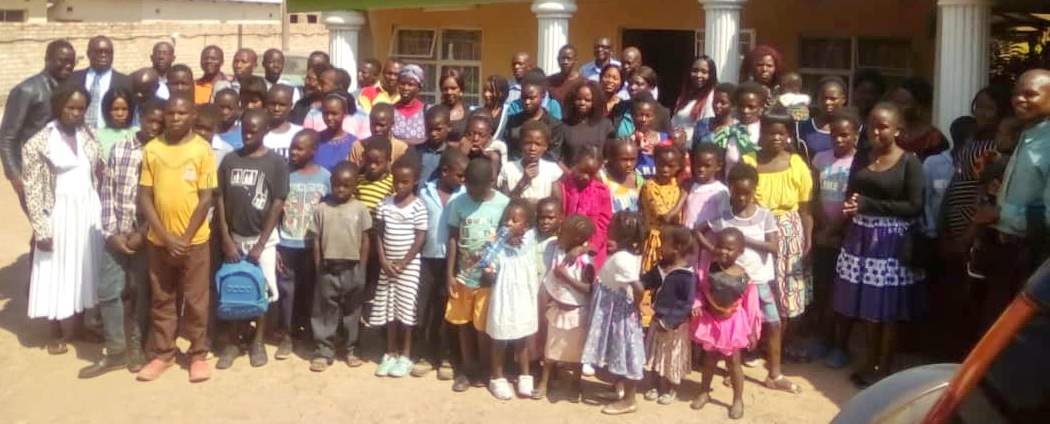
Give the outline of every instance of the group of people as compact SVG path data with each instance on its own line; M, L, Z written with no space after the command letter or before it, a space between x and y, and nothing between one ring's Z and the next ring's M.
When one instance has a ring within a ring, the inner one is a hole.
M320 52L311 54L303 88L286 83L282 51L270 48L262 56L263 77L256 76L257 52L243 47L234 54L231 76L223 75L224 51L213 45L200 52L201 75L176 61L172 44L157 43L149 67L124 75L113 69L114 42L100 35L88 43L89 68L74 72L75 51L64 39L48 44L45 70L12 89L0 129L2 163L34 230L28 316L53 321L48 353L65 354L78 315L89 333L94 315L105 341L105 355L79 373L85 379L126 367L144 381L156 380L175 362L177 334L189 338L189 379L196 382L210 378L209 351L217 355L216 369L229 368L244 351L255 368L269 361L264 341L276 341L275 360L310 349L309 370L322 373L340 356L353 368L365 364L360 333L385 328L386 343L374 374L383 377L424 376L434 371L457 392L486 385L496 399L545 398L553 380L561 380L567 397L579 398L581 376L598 373L613 380L604 414L636 412L636 392L664 406L677 401L677 387L696 366L702 371L701 393L690 406L706 406L718 362L724 361L733 395L729 417L743 417L743 369L765 358L767 388L799 394L801 388L782 374L783 361L821 361L833 369L848 366L850 330L858 322L867 326L866 353L850 379L866 387L894 370L899 324L922 322L946 295L955 302L944 307L987 318L959 324L971 340L1006 304L1044 254L1048 166L1042 157L1050 146L1050 72L1036 69L1021 76L1014 87L989 86L976 94L970 115L953 123L950 142L931 122L932 85L915 76L890 89L877 71L860 70L850 85L836 77L824 78L807 94L800 74L786 70L776 49L761 45L746 58L740 85L719 82L716 62L705 56L695 59L673 109L660 104L657 75L631 46L616 60L607 36L594 40L594 59L580 66L576 48L565 45L558 54L559 72L546 76L524 52L512 56L512 80L492 75L483 81L483 106L464 104L465 75L450 67L440 77L440 104L426 105L418 96L426 78L422 67L395 59L360 62L356 80ZM249 320L215 320L214 278L221 264L246 263L261 269L271 307L269 315Z

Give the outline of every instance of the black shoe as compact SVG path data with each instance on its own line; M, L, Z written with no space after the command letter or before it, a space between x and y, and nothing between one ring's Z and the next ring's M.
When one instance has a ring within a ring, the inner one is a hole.
M455 392L463 392L469 389L471 385L470 379L466 375L459 373L454 378L454 383L451 389Z
M268 357L264 345L261 343L253 343L249 348L248 354L251 367L260 367L266 365L268 361Z
M293 341L289 338L287 338L282 340L278 346L277 350L275 354L274 358L278 360L283 360L289 358L293 352L294 348Z
M136 373L141 370L146 362L145 354L142 348L135 346L131 346L128 350L128 370L133 373Z
M236 357L240 355L240 350L235 346L226 346L222 351L217 362L216 363L215 368L220 370L227 369L231 367Z
M102 357L99 362L83 368L78 373L79 378L84 379L97 377L111 371L117 370L123 368L128 365L128 360L127 355L123 352L108 354Z

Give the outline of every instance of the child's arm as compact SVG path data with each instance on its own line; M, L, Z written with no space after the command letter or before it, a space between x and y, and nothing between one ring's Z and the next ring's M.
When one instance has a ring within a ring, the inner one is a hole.
M754 249L760 252L771 253L778 253L779 236L776 231L766 233L764 240L762 241L757 240L745 237L745 247Z
M450 298L455 299L459 299L455 291L455 285L459 283L456 277L456 262L458 254L458 244L460 236L460 227L449 226L449 238L447 243L446 274L447 284Z
M165 248L175 256L181 256L185 254L189 244L181 238L168 231L161 221L154 202L154 196L153 187L140 185L139 190L139 206L143 211L148 223L149 227L154 229L161 239Z
M814 222L812 213L811 204L810 202L799 202L799 213L803 228L804 241L803 246L803 255L806 256L811 251L813 238L812 240Z
M241 254L238 249L232 238L227 220L225 207L221 191L216 191L214 196L217 200L216 204L215 213L213 219L217 222L220 235L220 243L224 259L228 263L233 263L241 261Z
M574 278L568 274L564 265L557 265L555 269L556 276L565 283L576 290L585 293L590 293L594 275L594 270L592 265L587 265L582 272L581 279Z
M701 247L701 248L710 252L713 252L715 248L714 244L706 237L705 233L710 227L707 222L699 222L695 224L693 231L694 236Z
M394 264L390 263L386 254L382 237L384 236L385 228L385 222L380 215L377 216L374 229L368 233L372 234L368 238L374 237L377 243L376 249L378 254L379 263L382 270L389 276L394 276L399 274L394 267Z
M509 192L509 197L514 198L519 198L522 194L530 185L533 179L538 175L539 169L539 162L537 161L528 164L524 166L524 171L521 178L515 186ZM504 180L504 186L507 187L505 178Z
M661 218L664 223L673 224L681 223L681 214L687 199L685 192L680 185L679 188L680 194L674 206L664 215Z
M323 256L321 247L321 243L319 235L315 235L313 242L313 257L315 268L319 273L323 269L322 266Z
M193 237L207 218L207 214L213 203L213 197L214 189L202 189L198 191L198 203L191 217L186 230L182 236L182 240L188 246Z
M394 264L396 272L397 271L399 275L411 261L419 255L425 243L426 233L427 230L416 229L414 232L414 240L409 250L403 258Z

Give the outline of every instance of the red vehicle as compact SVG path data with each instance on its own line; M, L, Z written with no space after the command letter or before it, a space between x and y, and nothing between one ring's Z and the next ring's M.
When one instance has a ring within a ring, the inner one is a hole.
M860 392L845 405L832 424L1050 424L1050 261L1046 261L1030 278L1022 291L984 336L962 364L937 364L918 367L899 372Z

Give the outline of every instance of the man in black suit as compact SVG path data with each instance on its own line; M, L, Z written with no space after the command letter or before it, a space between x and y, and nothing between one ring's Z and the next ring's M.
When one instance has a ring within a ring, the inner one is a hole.
M112 41L107 36L96 36L88 41L87 54L90 64L89 68L74 72L73 77L75 82L83 86L91 94L91 101L85 115L86 124L92 128L96 128L106 126L101 105L103 96L111 89L115 87L123 87L130 90L130 80L128 76L112 69L114 50Z
M47 45L45 59L45 68L39 73L27 79L16 86L10 91L0 126L0 152L5 176L10 182L25 210L22 176L22 148L25 142L43 128L52 119L51 108L51 99L52 89L70 77L76 62L76 55L73 47L67 40L55 40Z

